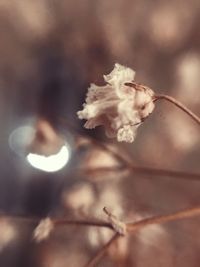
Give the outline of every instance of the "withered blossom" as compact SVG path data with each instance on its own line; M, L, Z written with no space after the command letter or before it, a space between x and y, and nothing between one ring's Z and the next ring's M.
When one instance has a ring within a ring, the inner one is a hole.
M92 83L88 91L85 102L83 105L83 110L77 112L79 119L86 119L85 128L91 129L101 125L105 128L106 135L111 138L116 137L119 142L125 141L130 143L134 141L136 133L138 127L143 121L154 110L154 104L153 100L154 92L149 88L138 84L134 82L135 72L129 68L116 63L112 73L103 76L106 83L106 86L98 86Z

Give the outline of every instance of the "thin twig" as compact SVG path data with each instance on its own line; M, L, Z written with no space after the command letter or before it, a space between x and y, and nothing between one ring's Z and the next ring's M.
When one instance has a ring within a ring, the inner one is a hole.
M136 231L148 225L155 224L161 224L166 222L178 220L187 218L191 218L191 217L200 215L200 207L196 207L194 208L187 209L180 211L176 212L172 214L165 215L148 218L134 223L130 223L126 224L127 226L127 232L129 232L131 233Z
M112 230L113 230L113 227L111 223L100 220L89 219L85 220L79 220L61 219L51 218L52 223L55 225L70 225L75 226L77 225L82 226L101 227L108 228ZM11 215L4 214L0 214L0 220L3 219L16 220L23 223L33 223L37 224L44 218L26 217Z
M99 250L96 254L85 266L86 267L94 267L102 258L107 252L108 250L111 246L120 236L118 233L115 233L113 237Z
M176 212L171 214L153 217L141 220L141 221L131 223L127 223L127 231L130 232L133 230L139 229L147 225L154 224L158 224L176 220L180 219L189 218L195 216L200 215L200 207L193 207L195 208L191 208ZM105 227L114 230L112 224L108 222L97 220L79 220L61 219L57 219L51 218L52 222L56 225L75 225L86 226L101 227ZM18 220L22 222L33 223L37 223L43 218L37 218L23 217L7 215L0 214L0 219L2 218L6 218L14 220Z
M111 224L111 223L103 221L93 220L70 220L64 219L60 219L58 220L53 220L51 221L55 224L53 225L73 225L86 226L99 227L103 227L108 228L112 230L113 230L113 228Z
M127 223L126 225L127 229L127 233L133 233L138 230L139 230L148 225L157 224L161 224L166 222L178 220L188 218L190 218L194 216L200 215L200 207L196 207L194 208L186 209L181 211L175 212L176 213L166 215L153 217L142 220L138 222L132 223ZM120 237L120 236L117 232L109 241L108 243L101 248L101 250L97 252L93 259L89 261L89 263L84 267L93 267L100 261L107 251L108 249L116 239Z
M100 147L121 162L124 166L120 166L121 170L125 167L126 167L133 172L139 173L147 175L154 175L158 176L161 175L176 178L180 178L184 179L193 180L197 181L200 180L200 174L196 173L192 173L180 171L175 171L163 169L148 168L148 167L135 166L128 158L124 158L120 153L118 153L111 148L105 144L101 142L101 143L97 141L94 141L96 145ZM105 167L104 170L102 171L105 171ZM108 171L110 171L109 168Z
M194 173L185 172L168 170L164 169L157 169L145 167L135 166L131 164L132 165L129 164L128 168L126 167L106 167L86 168L80 168L79 171L81 174L86 175L95 176L95 174L101 174L113 172L120 172L128 170L135 173L145 175L152 175L172 177L176 178L180 178L190 180L199 181L200 179L200 174Z
M127 158L125 158L119 153L118 153L108 146L106 144L96 141L95 144L96 145L103 149L103 150L108 152L111 155L121 162L124 166L119 166L120 170L121 170L126 167L133 172L139 173L147 175L152 175L161 176L161 175L169 177L186 179L190 180L194 180L196 181L200 180L200 174L196 173L192 173L180 171L175 171L163 169L149 168L148 167L136 166ZM105 167L104 170L102 171L105 171ZM109 168L108 171L110 171Z
M85 136L85 137L90 139L91 143L92 144L102 149L107 152L112 156L119 161L126 167L133 171L147 175L149 174L153 175L158 176L162 175L170 177L187 179L192 180L199 180L200 178L200 174L183 172L179 171L175 171L163 169L157 169L145 167L135 166L130 159L126 158L120 153L112 148L102 141L98 140L93 137L88 137L85 133L81 134L78 133L78 131L72 124L65 120L60 120L60 122L69 126L73 133L77 135L78 136ZM186 108L181 104L182 103L177 102L187 110L190 112L186 114L188 114L191 112L191 113L200 120L196 115ZM159 99L157 98L162 96L164 95L158 95L155 97L155 101ZM173 97L172 99L176 101Z
M200 181L200 174L196 173L185 172L181 171L175 171L163 169L157 169L145 167L134 166L133 168L132 166L133 172L146 175L151 175L164 176L176 178L186 179L192 181L190 180L196 181Z
M162 94L158 95L156 95L154 101L155 103L155 101L163 99L169 102L170 102L179 108L192 118L192 119L200 125L200 117L193 113L193 112L180 102L174 98L170 96Z
M126 225L126 234L130 234L143 228L149 225L156 224L160 224L172 221L189 218L200 215L200 207L195 207L191 208L176 212L171 214L152 217L141 220L137 222L128 223L124 224ZM100 261L105 254L109 248L114 242L117 239L121 236L114 228L112 224L110 223L98 220L80 220L58 219L53 219L52 217L52 223L57 226L62 225L74 225L85 226L104 227L108 228L114 231L115 231L115 233L113 237L100 249L94 257L94 258L89 261L85 267L92 267ZM15 219L20 220L23 222L35 223L36 221L40 221L40 219L24 217L14 217L3 215L1 213L0 219L3 218Z

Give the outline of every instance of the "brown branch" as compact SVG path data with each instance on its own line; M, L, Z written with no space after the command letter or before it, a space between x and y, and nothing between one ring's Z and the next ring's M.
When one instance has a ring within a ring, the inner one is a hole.
M114 243L114 241L118 239L121 235L117 232L116 231L111 223L106 222L98 220L80 220L58 219L53 219L54 218L51 219L54 225L74 225L85 226L104 227L108 228L114 231L115 233L113 237L97 252L93 259L90 260L85 267L92 267L99 262L108 250L110 246ZM146 226L154 224L160 224L172 221L189 218L200 215L200 207L196 207L188 209L187 209L170 214L166 215L152 217L141 220L137 222L127 223L125 224L126 230L126 234L130 234L141 229ZM41 219L32 218L16 217L1 215L0 218L5 218L21 220L23 222L30 222L32 223L39 222Z
M200 207L197 207L193 208L187 209L170 214L166 215L153 217L149 218L133 223L128 223L126 224L127 228L127 232L129 232L131 233L144 227L148 225L156 224L160 224L172 221L188 218L192 218L191 217L200 215Z
M74 225L84 226L99 227L103 227L108 228L112 230L113 230L113 228L111 224L111 223L103 221L97 220L74 220L60 219L56 220L52 219L52 221L54 224L55 225L72 225L76 226Z
M193 208L187 209L170 214L166 215L153 217L149 218L133 223L127 223L126 225L127 233L133 233L136 231L141 229L146 226L154 224L160 224L168 222L187 218L191 218L191 217L200 215L200 207L197 207ZM115 234L97 253L94 257L94 258L89 261L85 266L86 267L94 267L102 258L108 250L115 240L121 236L117 233L115 233Z
M81 174L86 175L91 175L95 176L95 174L98 174L114 172L119 172L128 170L135 173L143 175L148 175L165 176L177 178L187 179L191 180L198 181L200 180L200 174L196 173L183 172L179 171L175 171L163 169L157 169L145 167L135 166L132 164L130 165L129 163L128 167L106 167L86 168L80 168L79 171Z
M146 175L155 175L159 176L160 175L169 177L185 179L190 180L199 181L200 179L200 174L196 173L185 172L181 171L175 171L163 169L157 169L145 167L135 166L132 167L133 171L133 172Z
M103 257L107 252L108 250L111 246L120 236L119 234L115 233L113 237L98 251L95 255L85 266L86 267L94 267Z
M102 141L98 140L93 137L88 137L85 133L81 134L79 134L77 129L68 121L64 120L60 120L60 122L69 126L73 133L77 135L78 136L84 136L90 139L91 140L91 144L96 146L107 152L116 159L121 162L124 166L128 168L132 171L134 171L138 173L141 173L146 175L151 174L158 176L162 175L170 177L187 179L194 180L199 180L200 178L200 174L194 173L190 173L178 171L174 171L162 169L157 169L145 167L136 166L132 163L131 159L126 158L121 154L116 151L112 148ZM169 97L169 98L174 100L190 113L186 113L188 114L191 113L200 120L196 115L182 105L182 104L171 97ZM158 98L164 95L157 95L154 101L158 100Z
M131 232L137 229L137 230L147 225L154 224L158 224L176 220L188 218L195 216L200 215L200 207L193 207L195 208L191 208L176 212L171 214L153 217L148 218L137 222L129 223L126 224L128 233L129 232ZM52 222L56 225L75 225L84 226L101 227L110 228L108 229L114 230L114 229L111 223L103 221L90 219L86 220L77 220L61 219L57 219L51 218ZM40 218L34 218L15 216L0 215L0 219L2 218L6 218L14 220L19 220L23 222L36 223L37 223L42 219Z
M119 166L112 166L110 167L93 167L95 168L91 167L82 167L78 169L79 172L86 175L95 175L95 173L113 172L117 172L126 170L127 168Z
M113 227L111 223L100 220L89 219L85 220L76 220L64 219L60 219L50 218L53 224L56 225L70 225L75 226L77 225L82 226L101 227L108 228L112 230L113 230ZM3 217L3 219L16 220L21 222L38 224L43 218L29 217L25 217L12 215L0 214L0 221Z
M175 105L176 106L188 115L196 122L200 125L200 117L193 113L193 112L180 102L174 98L170 96L166 95L162 94L164 95L160 94L162 95L156 95L154 101L160 100L163 99Z
M91 181L96 181L101 180L110 175L114 178L115 177L116 179L116 176L121 178L123 176L129 173L130 173L130 171L127 167L113 166L111 167L82 167L78 169L78 173L86 177L86 179L93 180Z
M93 141L95 145L96 145L106 151L111 155L115 157L118 160L125 166L123 166L120 167L121 169L126 167L133 172L139 173L147 175L154 175L159 176L161 175L176 178L184 179L193 180L197 181L200 180L200 174L196 173L192 173L180 171L175 171L163 169L148 168L148 167L135 166L132 162L132 161L127 158L123 157L120 153L118 153L111 148L105 144L101 142L97 141Z

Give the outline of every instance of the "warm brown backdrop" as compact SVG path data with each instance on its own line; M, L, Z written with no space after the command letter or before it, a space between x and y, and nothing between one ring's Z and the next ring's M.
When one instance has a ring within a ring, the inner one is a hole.
M57 174L46 174L32 169L9 148L8 141L11 132L33 116L44 116L56 129L69 130L59 120L69 121L81 129L80 124L76 117L76 111L80 109L88 86L90 82L102 83L102 74L110 72L115 62L129 66L137 72L136 80L149 86L159 93L167 93L182 101L196 113L200 115L200 34L199 30L200 20L200 2L197 0L185 1L105 0L98 1L90 0L34 0L0 0L0 144L0 208L3 213L43 216L52 215L71 215L74 209L83 208L85 213L92 216L104 216L101 210L104 205L109 206L125 220L137 219L147 215L166 213L200 204L200 182L134 174L120 178L103 176L99 179L87 180L75 172L85 154L74 150L73 158L69 166ZM128 150L135 164L145 166L195 172L200 172L199 159L200 129L192 120L168 103L160 103L153 114L138 131L138 135L133 145L125 145L124 149ZM178 222L147 229L133 237L128 246L123 243L124 255L130 255L124 266L182 266L199 266L199 219L193 219L183 222ZM40 266L50 267L81 266L96 250L99 244L97 234L75 229L75 231L66 228L65 232L58 230L50 241L38 246L31 241L31 227L18 224L18 239L14 243L0 251L0 265L5 267ZM118 266L109 259L100 266ZM92 135L102 137L103 133L97 130Z

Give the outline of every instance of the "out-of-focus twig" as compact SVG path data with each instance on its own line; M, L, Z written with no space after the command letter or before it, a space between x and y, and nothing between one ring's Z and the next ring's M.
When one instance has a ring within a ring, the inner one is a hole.
M54 226L59 225L70 225L74 226L78 225L79 226L104 227L108 228L112 230L113 230L112 224L108 222L101 220L97 220L91 219L83 220L63 219L59 219L51 218L51 220L54 225ZM3 214L0 214L0 219L2 218L6 218L11 220L15 220L20 222L23 223L31 223L38 224L42 219L43 218L29 217L19 216Z
M105 176L105 173L107 176L110 172L111 174L115 173L119 173L127 171L129 172L129 170L125 167L117 166L113 166L115 167L82 167L78 169L78 172L85 176L94 176L92 177L96 178L94 177L98 175L98 176L103 175Z
M200 207L199 206L186 209L170 214L152 217L140 220L141 221L130 223L126 223L127 228L127 232L131 232L139 229L151 224L159 224L171 221L173 221L181 219L189 218L200 215ZM108 222L101 220L87 219L89 220L77 220L63 219L59 219L51 218L52 223L53 222L54 226L65 225L75 225L84 226L101 227L105 227L115 231L115 230L110 222ZM33 218L29 217L13 216L4 214L0 214L0 219L2 218L6 218L12 220L18 220L19 222L26 223L37 223L43 218Z
M94 267L103 257L107 252L108 250L111 246L120 236L118 233L115 233L113 237L99 250L96 254L84 267Z
M132 234L141 229L149 225L156 224L160 224L172 221L200 216L200 207L194 207L180 211L170 214L152 217L140 220L140 221L129 223L124 223L126 229L126 233L120 234L116 228L112 223L98 220L78 220L60 219L56 219L52 218L50 219L54 227L61 225L67 225L65 226L71 225L88 226L101 227L105 227L110 229L114 231L115 233L113 237L98 251L94 258L89 261L84 267L92 267L99 262L106 253L111 245L121 236L126 235ZM1 214L0 218L7 218L15 220L18 220L22 222L31 223L38 223L41 219L32 218L26 217L22 217L8 216ZM107 213L110 217L110 212L106 212Z
M176 212L171 214L153 217L145 219L142 220L134 223L128 223L126 224L127 228L127 232L132 233L148 225L155 224L161 224L167 222L174 221L182 219L189 218L200 215L200 207L195 207L191 208Z
M89 220L74 220L60 219L56 219L58 220L53 220L55 226L56 225L73 225L86 226L101 227L105 227L110 229L113 230L112 224L108 222L97 220L87 219Z
M186 179L191 181L192 180L196 181L200 181L200 174L196 173L185 172L181 171L177 171L162 169L157 169L145 167L135 166L131 169L133 169L133 172L146 175L150 175L163 176L177 178Z
M80 172L84 175L93 175L101 173L105 174L106 173L123 171L128 170L134 173L140 174L148 176L153 175L159 176L163 176L177 178L191 180L196 181L200 181L200 174L196 173L185 172L168 170L164 169L158 169L150 168L146 167L136 166L129 165L128 169L125 167L104 167L86 168L82 168L78 171Z
M94 145L106 151L112 156L116 159L122 164L122 168L125 167L132 171L132 172L136 172L138 174L148 175L163 176L171 177L175 178L193 180L197 181L200 180L200 174L196 173L192 173L180 171L175 171L163 169L149 168L147 167L135 166L129 158L127 156L126 158L120 153L107 144L92 137L89 137L85 134L79 134L77 129L70 123L64 120L60 120L63 124L68 125L70 130L76 135L85 136L90 139L92 145ZM94 170L89 169L86 171L93 173L94 173ZM198 119L199 120L200 120L195 114L194 114ZM105 171L105 167L103 171ZM182 105L181 102L180 105ZM107 170L110 171L110 169ZM193 114L191 111L190 112Z

